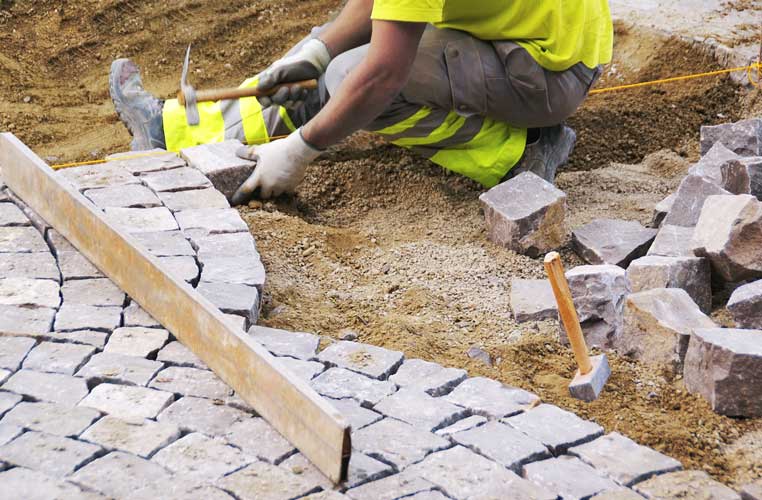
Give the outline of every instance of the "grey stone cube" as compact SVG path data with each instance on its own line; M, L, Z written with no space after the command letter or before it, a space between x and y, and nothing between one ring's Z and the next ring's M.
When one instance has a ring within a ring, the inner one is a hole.
M645 255L656 236L657 230L643 227L639 222L608 219L598 219L572 232L572 246L575 252L585 261L594 265L608 264L620 266L626 268L634 259Z
M253 173L256 162L245 160L238 157L235 152L243 145L237 140L230 140L222 142L202 145L181 150L181 156L187 161L189 165L201 171L212 183L214 187L230 199L243 182Z
M701 153L706 154L715 144L719 142L732 151L743 156L762 156L762 119L755 118L734 123L725 124L714 126L701 126Z
M727 309L731 314L735 323L738 328L757 329L762 329L762 279L754 282L744 285L736 289L732 294L727 305Z
M637 292L659 288L679 288L685 290L691 298L705 314L711 312L712 303L711 272L709 261L703 258L691 257L674 257L646 256L632 262L627 271L627 278L630 284L632 292Z

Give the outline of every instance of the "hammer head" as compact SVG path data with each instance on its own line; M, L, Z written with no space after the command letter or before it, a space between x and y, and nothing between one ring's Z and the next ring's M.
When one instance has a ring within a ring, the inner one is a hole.
M602 354L591 358L592 370L583 376L578 370L573 380L569 386L569 390L572 397L588 402L591 402L597 399L602 389L610 376L611 372L609 364L606 355Z
M189 61L190 57L191 45L189 45L187 49L182 72L180 85L182 96L181 101L184 101L186 115L187 124L193 126L200 124L200 118L197 105L196 91L188 82Z

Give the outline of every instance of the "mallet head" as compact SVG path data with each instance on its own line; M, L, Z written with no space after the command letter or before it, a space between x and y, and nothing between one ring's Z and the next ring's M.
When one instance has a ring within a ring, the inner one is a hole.
M611 374L609 363L605 353L591 358L592 370L583 376L578 370L573 380L569 386L569 390L572 397L588 402L596 400Z

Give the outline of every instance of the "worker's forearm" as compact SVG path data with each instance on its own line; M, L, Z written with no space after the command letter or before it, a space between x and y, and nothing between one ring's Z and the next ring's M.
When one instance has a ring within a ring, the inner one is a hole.
M368 125L386 109L405 84L395 73L370 69L368 64L362 64L350 74L327 104L303 129L303 136L306 141L322 149L337 143L354 132Z
M339 15L319 37L326 45L332 57L336 56L359 46L366 44L370 41L372 26L370 17L373 6L373 0L349 0Z

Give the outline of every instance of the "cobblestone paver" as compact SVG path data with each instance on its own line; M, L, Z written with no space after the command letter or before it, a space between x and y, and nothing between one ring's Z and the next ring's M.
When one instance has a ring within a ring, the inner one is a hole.
M351 422L353 449L347 482L334 487L312 464L150 315L115 286L56 231L37 218L13 196L0 198L0 300L0 492L11 491L20 498L215 499L413 500L586 498L600 491L636 494L626 488L681 467L676 461L615 434L603 436L601 427L539 400L534 394L481 377L469 378L466 371L406 357L401 353L351 341L336 342L321 351L319 335L256 327L265 278L260 256L243 220L202 174L174 154L119 160L102 166L67 169L59 175L71 181L171 272L194 286L291 370L327 398ZM653 484L673 484L668 480L644 484L641 491L651 491Z

